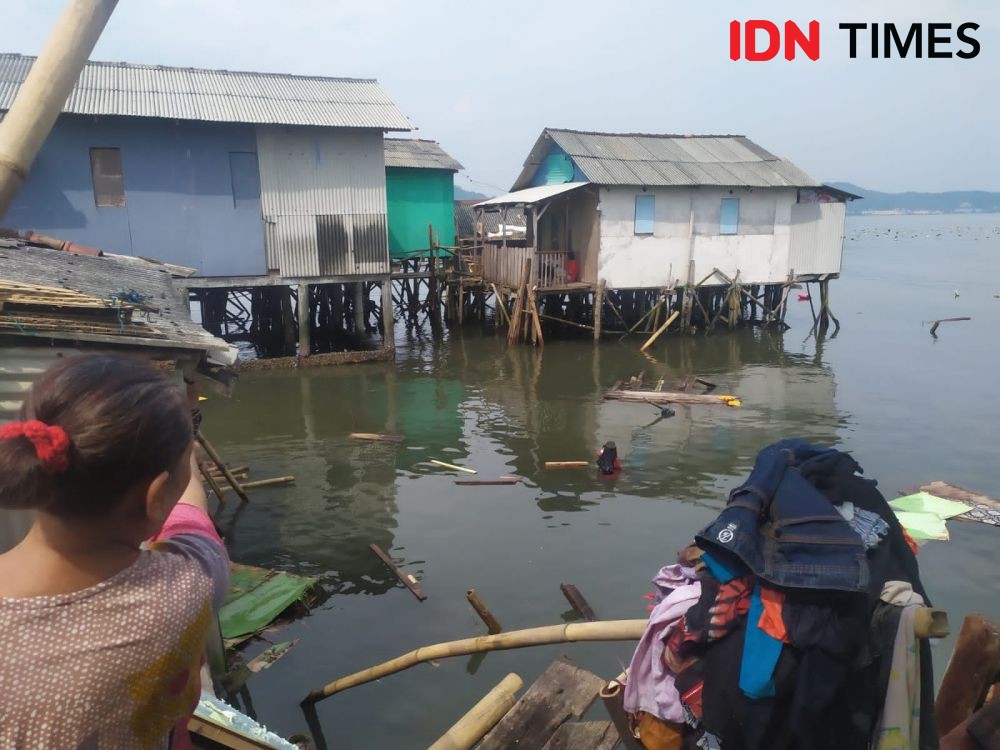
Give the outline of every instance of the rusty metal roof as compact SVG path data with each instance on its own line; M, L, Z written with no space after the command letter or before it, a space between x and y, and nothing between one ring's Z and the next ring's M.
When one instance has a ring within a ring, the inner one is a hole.
M440 144L434 141L421 139L408 139L386 138L384 142L385 167L442 169L456 172L464 168L461 164L444 151Z
M765 150L742 135L696 135L587 132L546 128L535 144L511 190L519 190L528 186L542 161L554 145L562 149L573 161L590 182L603 185L762 187L815 187L821 184L790 162Z
M202 121L410 130L412 125L375 80L216 70L91 61L86 64L63 109L65 113L161 118ZM17 54L0 53L0 110L9 109L36 58Z

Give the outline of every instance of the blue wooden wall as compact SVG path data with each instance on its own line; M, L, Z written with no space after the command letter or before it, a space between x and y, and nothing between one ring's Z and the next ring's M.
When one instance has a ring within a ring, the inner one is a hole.
M266 272L263 223L261 214L259 182L255 172L256 142L254 125L139 118L64 115L59 118L8 213L0 221L3 226L40 232L117 253L147 257L195 268L204 276L262 275ZM95 207L89 149L93 147L120 147L126 200L125 207Z

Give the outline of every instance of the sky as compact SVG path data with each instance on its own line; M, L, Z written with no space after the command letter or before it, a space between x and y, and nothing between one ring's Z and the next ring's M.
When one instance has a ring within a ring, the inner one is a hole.
M614 132L741 133L824 181L848 181L876 191L1000 190L1000 4L994 0L697 0L508 0L502 3L471 0L121 0L91 57L98 60L316 75L376 78L415 126L414 136L436 140L466 167L456 184L491 195L508 189L544 126ZM849 59L847 34L838 23L978 23L981 51L976 59L871 59L865 34L858 59ZM754 19L820 23L820 60L730 61L729 21ZM63 5L62 0L2 0L6 51L37 55Z

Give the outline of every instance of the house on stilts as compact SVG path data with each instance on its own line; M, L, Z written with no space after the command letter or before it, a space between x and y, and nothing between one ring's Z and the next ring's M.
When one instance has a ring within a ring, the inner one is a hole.
M536 141L511 192L476 204L480 224L493 214L501 224L512 210L524 211L526 231L522 237L486 237L478 244L484 285L516 294L528 265L528 287L534 290L545 317L579 323L593 319L593 326L631 327L645 319L648 327L674 312L680 330L710 329L721 321L732 327L741 321L783 324L785 303L791 286L818 282L822 293L818 324L825 328L829 313L828 284L840 274L846 202L860 197L821 184L790 162L767 151L742 135L708 136L598 133L546 128Z
M392 315L381 315L380 300L390 284L384 133L410 130L411 124L375 80L242 72L89 61L2 224L9 228L33 231L120 254L150 258L196 270L184 282L207 330L230 341L250 341L262 357L351 350L344 355L382 355L391 352ZM0 113L10 107L35 58L4 53L0 57Z

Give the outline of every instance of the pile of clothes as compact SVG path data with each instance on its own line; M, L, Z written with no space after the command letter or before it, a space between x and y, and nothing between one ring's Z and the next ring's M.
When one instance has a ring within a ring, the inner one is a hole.
M649 624L633 656L623 698L640 742L650 750L710 749L923 750L938 747L933 714L933 674L928 642L914 636L914 617L929 601L919 578L914 548L882 495L850 455L800 440L784 440L762 450L747 481L731 492L726 508L656 578Z

